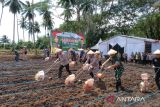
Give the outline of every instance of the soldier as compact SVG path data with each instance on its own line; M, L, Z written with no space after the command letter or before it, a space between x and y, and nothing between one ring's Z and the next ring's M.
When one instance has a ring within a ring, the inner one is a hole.
M112 63L113 64L107 67L104 67L104 63L102 66L102 70L104 68L106 70L114 69L115 71L116 86L116 88L115 92L118 92L120 88L123 92L124 90L124 89L121 85L121 77L124 70L124 68L120 60L117 56L117 51L116 51L112 49L108 52L108 54L110 57L108 61L107 62L110 60Z
M153 53L155 56L155 58L153 60L153 67L155 71L156 75L155 76L155 81L158 88L158 92L160 93L160 50L159 49L157 50Z
M58 78L61 78L62 74L63 71L62 71L64 67L65 67L67 71L69 74L70 76L71 72L69 69L69 61L67 55L61 50L63 49L56 49L56 52L60 61L60 65L59 69Z

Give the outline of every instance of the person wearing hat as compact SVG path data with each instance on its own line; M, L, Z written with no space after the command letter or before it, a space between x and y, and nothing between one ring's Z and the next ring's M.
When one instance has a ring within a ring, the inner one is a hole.
M68 56L71 61L76 61L76 53L74 49L70 48L68 51Z
M83 59L85 55L84 49L80 48L82 49L78 49L79 53L79 62L83 62Z
M90 64L91 65L91 69L89 69L90 74L93 79L94 77L94 75L92 71L93 67L94 66L92 66L95 60L94 56L94 52L91 50L87 52L87 56L88 54L87 59L85 63L86 64Z
M71 72L69 68L69 61L67 55L61 50L63 49L56 49L56 50L55 54L56 52L58 56L58 58L60 61L60 65L58 74L58 78L61 78L62 74L63 71L62 71L64 67L65 67L67 71L69 74L70 76Z
M155 57L152 62L153 63L153 67L155 71L155 75L156 73L155 77L155 81L158 88L159 93L160 91L160 50L158 49L153 53L155 56Z
M101 57L102 59L100 51L96 51L95 54L95 56L99 62L99 69L100 67L101 65L102 67L102 61Z
M100 59L100 53L101 52L97 51L93 54L95 55L92 57L91 63L90 61L91 69L89 69L93 71L91 72L97 73L100 69L100 63L99 65Z
M108 54L110 57L108 61L107 59L107 62L110 60L112 63L113 64L107 67L104 67L104 63L101 68L105 70L107 70L114 69L115 71L116 86L116 88L115 92L118 92L121 88L122 92L124 89L121 84L121 77L124 70L124 68L121 62L119 57L117 55L117 51L116 51L112 49L110 49L108 53Z

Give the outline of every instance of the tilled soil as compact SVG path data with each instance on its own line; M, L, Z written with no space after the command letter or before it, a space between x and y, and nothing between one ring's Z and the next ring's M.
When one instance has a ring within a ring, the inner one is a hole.
M46 76L44 81L35 81L34 78L35 75L38 71L43 70L45 71L53 62L53 61L46 62L41 59L34 59L32 60L16 62L10 61L4 61L0 63L0 106L5 107L63 107L119 107L160 107L160 94L156 93L157 88L155 84L154 77L154 72L150 65L144 66L132 63L124 64L125 70L122 77L122 83L126 91L122 91L117 93L114 92L115 88L114 71L109 71L105 73L106 77L102 80L101 84L105 85L106 90L102 90L96 87L97 85L95 83L95 88L89 93L84 93L83 88L84 81L91 76L87 73L83 73L80 77L82 83L77 82L72 86L65 86L64 81L68 74L64 68L62 79L57 79L58 66L60 65L55 65ZM140 74L145 72L150 74L150 85L148 93L141 93L139 90L139 85L141 81ZM140 97L145 99L139 102L120 101L116 99L123 97ZM81 68L82 64L79 64L74 67L70 68L72 73L76 73L77 70ZM49 79L50 76L53 79Z

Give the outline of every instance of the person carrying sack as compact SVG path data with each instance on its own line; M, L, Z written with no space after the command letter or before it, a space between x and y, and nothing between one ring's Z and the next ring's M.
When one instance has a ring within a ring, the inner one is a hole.
M116 51L112 49L110 49L108 53L109 57L110 55L110 60L112 63L113 64L107 67L104 67L104 65L101 66L101 68L107 71L108 70L112 69L113 68L115 72L116 87L115 93L116 92L117 92L121 89L123 92L124 90L124 89L121 84L121 77L123 73L124 69L124 68L120 60L121 59L117 57L117 51Z
M155 81L158 88L158 92L160 93L160 50L158 49L153 53L155 56L155 57L152 62L153 63L153 67L155 71L156 75L155 76Z

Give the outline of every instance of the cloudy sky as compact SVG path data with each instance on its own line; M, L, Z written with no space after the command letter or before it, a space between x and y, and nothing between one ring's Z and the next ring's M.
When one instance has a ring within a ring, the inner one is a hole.
M9 13L9 8L7 7L4 8L3 16L0 27L0 38L3 35L7 35L10 40L12 40L13 36L12 37L13 33L13 15L10 11ZM53 18L54 24L54 28L58 28L60 24L64 23L62 22L64 21L56 16L58 16L62 13L63 9L59 8L53 8L52 11L54 14ZM35 21L38 21L41 25L42 23L41 16L40 16L37 14L36 13ZM23 37L23 32L21 28L18 28L19 32L20 39L24 38ZM41 34L40 32L39 37L40 35L44 35L45 33L44 34L44 29L45 28L41 27ZM28 40L28 34L26 30L25 33L25 40ZM19 14L18 16L18 20L20 20L21 16ZM54 0L53 4L54 3L56 5L57 0ZM34 2L37 2L42 0L34 0ZM17 35L15 39L16 41L18 40ZM33 0L27 0L31 2ZM16 30L16 36L17 34L17 28ZM0 15L1 13L1 8L0 9ZM0 5L1 6L1 3Z

